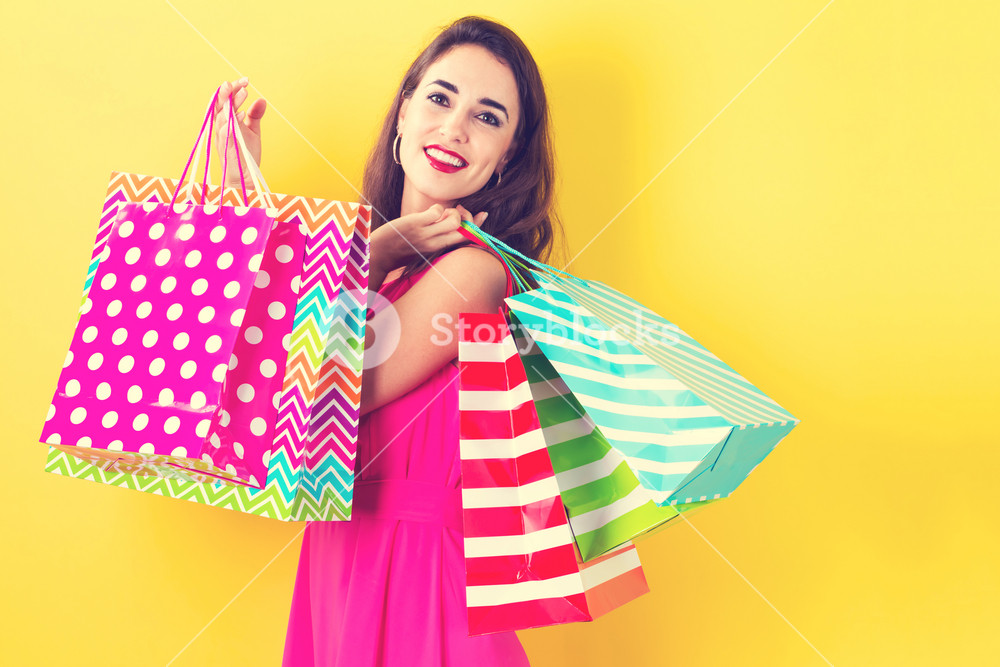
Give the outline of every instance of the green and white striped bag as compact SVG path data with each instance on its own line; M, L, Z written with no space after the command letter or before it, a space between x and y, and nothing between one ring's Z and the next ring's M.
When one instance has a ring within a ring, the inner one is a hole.
M547 364L527 352L524 361L560 487L583 558L588 559L677 516L685 508L728 496L794 427L798 420L671 322L603 283L581 279L529 259L477 229L469 230L500 254L521 284L529 273L539 286L507 298L513 330L535 342Z

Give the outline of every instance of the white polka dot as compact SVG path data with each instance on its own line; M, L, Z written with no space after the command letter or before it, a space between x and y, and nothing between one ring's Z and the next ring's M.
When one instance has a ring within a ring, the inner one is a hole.
M230 474L231 475L236 475L236 470L233 464L232 463L228 463L225 468L226 472Z
M186 241L191 239L194 235L195 229L194 224L186 223L181 225L177 232L177 238L182 241Z
M247 403L252 401L255 392L251 384L245 383L241 384L237 390L237 395L239 399L243 402Z
M267 378L270 378L274 376L277 370L277 367L274 361L270 359L266 359L260 363L260 370L262 375Z
M113 273L107 273L102 279L100 283L101 289L108 290L113 288L116 282L116 275Z
M55 414L55 406L51 404L50 404L45 420L46 421L48 421L52 419Z
M297 275L292 278L291 284L291 290L294 294L298 294L300 286L300 277Z
M230 317L230 321L233 326L239 326L242 324L245 314L245 309L235 309Z
M180 318L183 312L183 307L178 303L174 303L168 308L167 313L167 318L172 321L175 321Z
M149 316L152 310L151 302L144 301L137 307L136 311L136 315L139 319L143 319Z
M238 442L233 442L232 446L234 452L241 461L245 455L245 450L242 444Z
M123 442L120 440L115 440L108 444L107 449L111 451L119 451L117 452L123 451Z
M116 424L118 420L118 413L114 411L110 411L105 413L102 419L102 425L106 428L112 428Z
M79 424L83 422L86 417L86 409L82 407L76 407L72 412L70 416L70 421L74 424Z
M145 429L149 422L148 416L144 413L139 413L134 419L132 423L134 430L139 431ZM153 453L151 452L143 452L144 453ZM142 448L140 451L142 452Z
M68 351L63 364L63 368L67 367L72 363L74 356L72 351Z
M194 268L200 263L202 256L201 252L197 250L192 250L186 255L185 260L185 265L189 268Z
M208 353L214 353L221 349L221 345L222 341L220 336L216 335L211 335L207 340L205 344L205 348Z
M232 370L236 368L238 364L238 359L234 352L230 358L228 366L228 370Z
M204 214L209 215L215 214L219 210L219 206L215 204L208 204L203 207Z
M270 462L271 452L270 450L266 450L265 452L264 450L262 457L262 461L264 466L269 466Z
M182 446L178 446L173 450L171 452L171 456L180 457L186 457L187 455L186 448Z
M126 329L121 327L116 329L112 336L112 342L116 345L121 345L127 339L128 333Z
M135 264L140 259L141 253L140 248L134 247L128 250L125 255L125 262L130 265Z
M89 358L88 363L88 368L93 371L95 371L100 368L103 362L103 355L100 353L95 353Z
M118 370L122 373L129 373L133 369L134 365L134 358L130 355L124 355L120 360L118 364Z
M216 227L211 231L210 236L211 241L217 243L221 241L225 238L226 232L226 228L220 225Z
M156 253L154 261L156 265L161 267L165 265L169 262L171 255L170 250L166 248L163 248Z
M161 283L160 289L163 294L168 294L174 290L177 284L177 279L173 276L167 276Z
M113 317L117 316L121 312L122 308L122 302L119 300L114 300L110 302L107 308L107 312L108 316Z
M203 278L198 278L192 285L192 293L196 296L200 296L206 292L208 287L208 281Z
M221 440L218 433L212 433L209 440L213 447L218 448L221 444Z
M254 486L259 488L260 486L255 476L254 475L250 475L249 480L250 484Z
M195 429L196 435L203 438L207 435L210 426L211 420L207 419L199 421Z
M165 406L172 406L174 401L174 395L172 390L168 388L165 388L160 391L158 398L158 404Z
M93 442L91 438L87 436L83 436L77 440L76 446L86 448L92 447Z
M251 272L255 272L259 271L263 257L262 253L258 253L251 257L248 263L248 268Z
M159 203L151 200L144 203L142 205L143 210L148 213L151 213L157 210Z
M253 434L257 436L261 436L265 434L267 427L266 421L262 417L257 417L252 419L250 423L250 429Z
M172 434L176 433L180 426L180 419L175 416L171 416L166 419L164 425L164 432L167 434Z
M285 351L289 351L291 343L291 334L285 334L282 339L282 345Z
M192 360L188 360L183 363L180 370L180 374L182 378L186 379L190 379L195 373L197 369L196 363Z
M225 377L227 366L226 364L218 364L213 370L212 375L212 379L216 382L222 382Z
M89 343L93 342L96 338L98 334L98 330L96 326L88 326L83 332L81 337L84 343Z
M78 380L74 379L70 379L66 384L65 389L65 395L71 397L75 396L79 394L81 390L81 386Z
M155 454L155 446L151 443L145 443L139 448L139 453L147 455ZM141 430L146 427L144 426L135 430Z
M137 292L141 290L145 287L146 283L146 277L142 274L135 276L131 282L131 287L132 291Z
M111 393L111 385L107 382L102 382L97 386L95 394L97 398L101 400L105 400L110 397Z
M211 321L215 313L215 309L211 306L205 306L199 311L198 318L199 322L206 324Z
M127 394L127 400L131 403L138 403L142 399L143 393L141 388L137 385L133 385L128 389Z
M225 270L232 266L233 262L233 257L232 253L224 252L219 257L217 261L217 265L220 270Z
M163 358L156 358L150 363L149 370L150 374L155 377L161 374L165 368L165 363Z
M220 415L220 426L224 427L228 426L231 420L231 416L229 412L225 410L221 410Z
M163 234L165 230L164 224L160 222L156 222L150 227L149 234L150 239L155 240L159 239Z
M279 409L281 392L279 391L273 395L272 400L273 407L276 409Z
M158 339L158 335L157 331L153 330L148 330L144 335L142 339L142 343L144 347L149 348L153 347L156 343Z
M241 236L241 241L245 244L250 244L254 242L258 235L258 231L254 228L250 227L250 228L245 229Z
M84 302L81 306L79 311L81 314L85 314L89 312L93 305L91 299L86 298Z
M261 270L257 272L254 283L254 286L258 288L263 288L267 287L270 281L269 275L266 270Z
M124 220L119 224L118 231L120 237L125 238L131 235L134 230L134 224L128 220Z
M232 298L236 296L239 292L240 286L239 282L235 281L231 281L225 286L224 291L224 295L228 298Z
M259 344L263 337L262 332L260 328L255 326L249 326L245 331L244 335L247 342L251 344Z
M276 249L275 254L276 259L281 263L287 263L292 260L294 254L292 248L287 245L281 245Z
M205 394L201 391L197 391L192 394L190 401L190 405L192 409L199 410L205 407L207 403L207 399Z
M48 444L56 445L61 443L61 439L59 434L56 433L49 435L45 442Z
M98 258L99 262L105 261L109 258L111 251L110 247L106 244L105 244Z
M186 348L190 341L190 336L185 332L179 332L175 337L173 341L173 348L179 351Z
M206 452L207 453L203 453L201 459L206 463L210 465L214 465L212 458L210 454Z
M280 319L284 317L286 313L286 309L284 305L280 302L275 301L271 303L268 307L268 312L269 316L276 320Z

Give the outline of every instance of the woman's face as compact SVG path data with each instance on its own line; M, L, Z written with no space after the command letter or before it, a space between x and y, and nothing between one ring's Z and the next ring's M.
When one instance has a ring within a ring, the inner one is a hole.
M451 207L459 200L481 189L495 173L502 170L515 147L513 139L520 112L517 88L512 71L484 48L476 45L459 45L431 64L409 99L403 99L396 126L401 134L399 156L404 173L403 214L423 210L436 203Z

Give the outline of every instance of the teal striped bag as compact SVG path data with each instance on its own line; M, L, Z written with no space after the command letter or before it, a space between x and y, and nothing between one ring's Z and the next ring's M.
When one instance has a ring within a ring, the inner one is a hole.
M676 517L679 512L728 496L795 426L798 420L678 327L631 298L598 281L583 280L526 257L475 227L463 226L503 259L522 291L506 299L512 331L517 339L562 495L582 558L587 560Z

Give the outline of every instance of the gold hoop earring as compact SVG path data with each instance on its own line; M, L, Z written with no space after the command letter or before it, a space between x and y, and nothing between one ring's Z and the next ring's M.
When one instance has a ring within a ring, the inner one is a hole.
M497 181L495 186L493 187L499 187L499 186L501 182L502 174L501 172L497 172Z
M398 153L401 137L401 135L398 131L396 137L394 140L392 148L392 153L394 161L397 165L402 165L399 156L398 158Z

